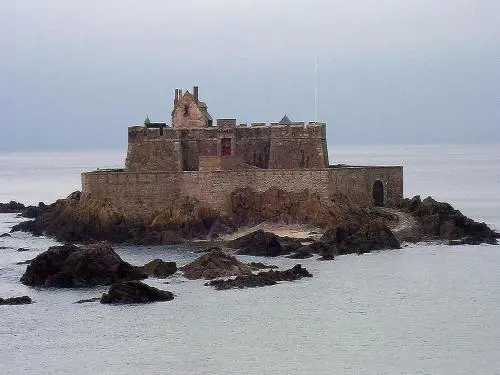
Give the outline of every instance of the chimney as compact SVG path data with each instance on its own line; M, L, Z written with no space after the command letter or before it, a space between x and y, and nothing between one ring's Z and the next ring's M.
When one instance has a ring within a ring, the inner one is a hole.
M178 101L179 97L179 89L175 89L175 94L174 103L175 105Z
M182 89L179 89L179 101L182 97Z
M193 88L193 92L194 98L197 104L199 102L198 91L198 86L194 86Z

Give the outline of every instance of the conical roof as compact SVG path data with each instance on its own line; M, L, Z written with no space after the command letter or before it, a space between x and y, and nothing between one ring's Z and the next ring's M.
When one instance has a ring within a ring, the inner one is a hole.
M279 122L280 125L290 125L291 123L291 121L286 114L284 116Z

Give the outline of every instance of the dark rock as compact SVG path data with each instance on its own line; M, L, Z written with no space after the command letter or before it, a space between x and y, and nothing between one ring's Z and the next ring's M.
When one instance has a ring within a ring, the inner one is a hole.
M18 265L23 265L30 264L32 260L33 259L28 259L28 260L15 263Z
M210 247L209 247L193 251L193 253L197 254L201 254L211 252L212 250L216 250L221 248L217 246L212 246Z
M216 248L209 253L203 255L197 259L181 268L185 277L189 279L212 279L220 277L224 277L251 274L251 268L247 265L239 261L234 257L223 252L220 248Z
M84 299L74 302L77 304L87 303L94 302L98 302L102 299L99 297L96 297L88 299Z
M25 208L24 204L15 201L11 201L8 203L0 203L0 213L20 213Z
M175 262L166 262L160 259L156 259L144 265L142 268L147 275L159 278L165 278L174 274L177 270L177 266Z
M303 268L299 263L292 268L284 271L275 271L273 270L261 272L257 274L252 274L245 276L238 276L233 279L220 279L212 280L204 285L214 286L218 290L225 290L235 288L242 288L259 287L271 285L275 285L277 282L284 281L292 281L300 279L304 277L313 277L305 268Z
M30 251L30 249L26 248L18 248L17 251L19 252L23 252Z
M2 233L1 235L0 233L0 238L6 238L13 237L8 233Z
M281 237L279 240L282 248L283 250L281 251L285 254L288 254L293 252L297 252L299 249L303 247L302 242L303 241L305 241L305 239L298 239L287 237Z
M411 199L404 199L399 203L398 208L414 216L420 225L423 234L426 238L435 239L443 239L448 240L453 244L478 244L483 243L494 244L498 244L496 233L484 223L478 223L462 214L459 210L454 209L451 205L445 202L439 202L430 197L421 200L420 196L416 196Z
M286 252L281 245L279 237L272 233L259 230L248 234L229 242L227 246L238 249L237 253L240 254L258 256L264 256L273 257L286 254Z
M28 206L22 211L21 216L27 218L32 218L32 219L36 218L42 214L49 211L55 207L52 205L47 205L42 202L41 202L36 206Z
M0 305L16 305L27 304L31 304L32 302L31 298L28 296L23 296L19 297L14 297L5 299L1 298L0 299Z
M279 266L271 265L267 265L261 262L252 262L248 263L252 270L271 269L277 269L278 267Z
M86 246L78 247L73 245L53 246L32 260L21 279L21 282L27 285L50 287L83 287L99 285L109 285L121 281L142 279L147 277L140 267L136 267L124 262L108 243L102 242Z
M304 259L308 258L313 257L312 250L310 246L302 246L301 248L297 249L295 253L292 254L287 256L287 258L294 259Z
M219 238L221 234L222 235L234 233L235 229L232 224L226 220L223 220L223 218L219 218L214 221L214 222L211 227L208 234L209 238Z
M104 304L122 304L145 303L160 301L169 301L174 299L174 296L172 292L158 289L150 286L139 281L127 281L112 285L108 293L102 295L100 302Z
M382 220L374 220L366 220L359 222L349 222L326 231L318 242L329 245L327 246L319 244L314 245L322 249L320 253L324 259L332 259L336 254L365 253L375 250L392 249L400 248L400 244L392 232Z

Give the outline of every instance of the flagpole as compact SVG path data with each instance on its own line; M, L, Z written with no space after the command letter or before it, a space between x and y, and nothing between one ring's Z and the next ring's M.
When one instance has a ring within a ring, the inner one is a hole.
M315 79L314 98L314 122L318 121L317 120L318 102L318 63L317 56L316 54L314 58L315 70Z

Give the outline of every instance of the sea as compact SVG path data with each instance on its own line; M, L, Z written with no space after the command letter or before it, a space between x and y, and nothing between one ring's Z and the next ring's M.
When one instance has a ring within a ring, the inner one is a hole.
M18 281L27 267L16 263L31 259L57 242L52 239L16 232L9 238L0 238L0 298L29 295L35 303L21 306L0 306L0 374L382 374L500 374L500 245L450 246L437 243L404 244L401 249L337 257L334 261L323 262L313 258L299 261L315 276L309 279L262 288L218 291L204 285L204 281L189 281L178 275L168 279L147 279L148 284L174 292L174 301L140 305L103 305L99 303L75 304L78 300L100 296L108 288L72 289L43 289L24 286ZM500 231L500 144L485 145L383 146L329 146L331 164L372 165L404 165L404 194L408 197L419 194L448 202L467 215ZM57 152L0 153L0 202L15 200L28 204L49 203L80 189L80 173L98 168L123 167L124 151ZM155 258L177 261L180 266L198 257L190 246L120 246L114 247L123 259L133 264L141 265ZM0 235L22 220L14 214L0 214ZM297 261L284 258L266 259L241 256L244 261L261 261L291 268Z

